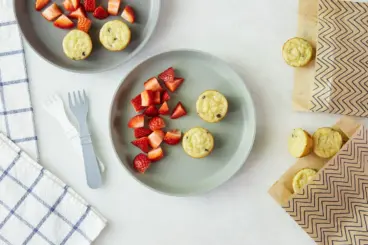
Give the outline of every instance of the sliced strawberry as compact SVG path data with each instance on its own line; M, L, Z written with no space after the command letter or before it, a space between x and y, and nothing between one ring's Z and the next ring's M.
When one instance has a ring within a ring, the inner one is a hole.
M182 102L179 102L174 109L172 115L171 114L171 119L176 119L181 117L187 114L186 110L185 109L181 103Z
M153 103L157 105L161 104L161 93L160 91L156 91L152 93L154 93Z
M74 9L78 9L80 5L80 0L71 0L72 4L74 8Z
M62 29L69 29L74 27L74 23L66 16L65 15L61 15L54 23L54 27L55 26Z
M135 14L133 8L131 6L127 5L124 9L121 15L122 18L131 23L134 23L135 21Z
M153 93L153 92L149 90L146 90L141 93L141 106L149 106L154 104L153 98L154 100Z
M46 19L50 21L52 21L59 17L62 13L57 4L55 3L54 3L48 7L42 12L42 16Z
M106 18L110 15L109 14L102 6L99 6L98 9L97 7L93 13L93 16L96 18L101 20Z
M140 173L145 173L150 166L151 162L145 154L141 153L134 158L133 163L134 168Z
M181 139L181 131L176 129L177 130L173 130L169 131L165 134L164 141L167 144L171 145L175 145L179 143Z
M121 1L122 0L109 0L108 3L108 12L110 15L114 15L114 16L118 14Z
M142 150L143 152L148 153L149 151L149 141L148 137L144 137L137 139L131 142L134 145Z
M83 17L79 17L81 18L78 18L77 28L80 30L86 32L87 34L90 28L91 28L92 22L90 19Z
M137 115L130 119L130 121L128 123L128 127L131 128L139 128L144 127L144 115L142 114L138 115Z
M152 161L157 161L163 158L164 156L164 155L163 151L161 147L159 147L157 148L152 150L148 152L148 158Z
M144 83L144 86L145 90L157 91L161 91L163 90L159 82L156 77L152 77L154 78L151 78Z
M169 93L165 90L162 95L162 99L160 100L164 101L162 102L170 100L171 97L170 97Z
M131 104L132 104L136 112L138 112L142 111L145 107L142 106L141 94L138 94L136 97L131 100Z
M167 69L158 76L159 78L160 79L165 82L170 82L174 81L175 75L174 69L171 67Z
M157 116L157 117L152 118L149 122L149 127L152 131L164 128L165 126L166 128L166 125L163 119L162 118Z
M164 82L166 87L172 92L176 91L179 86L184 82L184 78L175 78L174 81L168 82L170 81L166 81Z
M164 138L165 133L161 130L154 130L148 137L150 145L154 149L158 147L159 147L162 142Z
M74 11L75 9L71 1L72 0L64 0L63 5L65 10L70 11Z
M45 7L50 1L51 0L36 0L35 4L35 8L38 12L39 11Z
M154 105L149 106L145 111L144 114L149 117L154 117L158 116L159 113L157 109Z
M159 111L158 109L159 114L164 115L168 115L170 113L168 105L166 101L165 101L159 109Z
M79 7L79 8L69 14L68 17L71 18L77 19L82 17L87 18L86 14L83 8L84 7Z
M143 128L138 128L134 129L134 134L135 138L139 138L147 136L151 134L153 132L149 129L145 128L141 127Z
M87 12L94 12L96 8L96 1L94 0L84 0L84 7Z

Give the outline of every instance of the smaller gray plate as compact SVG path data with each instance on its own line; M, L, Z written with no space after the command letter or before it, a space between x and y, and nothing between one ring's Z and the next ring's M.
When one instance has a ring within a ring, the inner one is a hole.
M223 183L236 173L242 166L251 150L255 136L255 111L250 94L241 78L223 61L213 56L203 52L184 50L179 50L160 54L146 60L131 71L123 81L116 93L112 104L110 121L112 141L116 152L123 165L135 179L158 192L180 196L193 195L209 191ZM130 143L134 138L133 130L127 127L128 120L136 114L130 103L132 98L144 90L143 83L149 78L157 75L170 66L175 67L176 75L185 78L185 81L175 93L171 93L169 104L171 111L178 101L182 102L189 115L172 121L168 116L163 116L167 126L164 131L177 128L185 132L191 128L198 126L208 129L213 135L215 139L215 146L213 152L207 157L200 159L194 159L188 156L182 148L181 144L174 146L162 145L166 157L158 162L153 163L145 174L138 174L133 168L133 159L141 151ZM202 91L213 89L219 91L225 95L229 103L229 110L227 115L220 123L208 123L199 118L196 112L196 102Z
M32 48L42 57L53 64L61 68L71 71L85 73L100 72L115 68L120 65L126 62L139 52L148 41L154 30L158 20L161 0L123 0L121 5L120 14L124 6L130 5L134 8L136 15L136 23L132 24L128 24L132 32L132 38L130 43L125 50L118 52L112 52L105 49L101 44L99 40L99 31L103 24L110 20L119 19L125 21L119 16L110 16L104 20L99 20L93 17L91 12L87 14L93 22L92 27L89 33L93 42L93 49L92 53L86 60L80 61L74 61L67 58L63 52L62 45L63 38L67 34L69 30L64 30L54 27L53 23L44 19L40 12L36 11L34 5L35 0L14 0L14 10L21 32ZM62 0L55 0L59 7L63 10ZM102 5L107 9L107 1ZM62 11L67 15L68 11Z

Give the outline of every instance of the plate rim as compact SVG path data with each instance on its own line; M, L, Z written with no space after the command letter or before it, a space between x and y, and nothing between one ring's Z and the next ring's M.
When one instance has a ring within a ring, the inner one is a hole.
M148 33L147 37L143 41L133 52L129 54L127 58L122 61L117 63L113 66L101 69L95 69L79 70L71 68L64 67L53 62L37 51L29 41L22 29L18 23L18 28L22 37L36 54L48 63L54 66L63 70L75 73L84 74L92 74L101 73L115 69L125 64L138 54L139 54L149 41L157 27L158 21L160 16L162 5L162 0L150 0L157 3L158 8L152 20L150 20L153 24L152 29ZM16 10L15 4L15 0L13 2L14 17L15 16L17 23L19 22L19 14Z
M113 151L115 156L124 170L137 182L141 185L148 189L157 193L169 196L178 197L184 197L197 196L208 193L216 189L224 184L234 177L241 169L244 165L250 154L254 146L255 138L256 138L257 124L256 111L253 98L243 78L239 74L229 63L222 59L208 52L200 50L183 48L184 49L172 49L154 54L143 60L130 69L126 74L118 85L113 94L112 99L110 103L109 116L109 138L112 145ZM252 135L250 142L250 147L247 153L245 154L241 164L228 176L221 181L211 187L204 190L194 191L183 193L166 192L152 187L153 186L148 185L139 179L132 173L130 172L121 160L114 145L113 138L113 124L112 117L114 101L119 90L122 85L130 74L138 67L144 63L158 56L173 52L191 52L198 53L201 55L207 56L220 62L235 73L235 74L243 83L243 85L249 96L251 112L253 120L252 121L253 126Z

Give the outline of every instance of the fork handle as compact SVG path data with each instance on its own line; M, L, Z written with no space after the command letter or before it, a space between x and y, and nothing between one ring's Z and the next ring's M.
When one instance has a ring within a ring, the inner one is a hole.
M83 151L83 155L85 167L85 169L87 181L88 186L93 189L96 189L102 186L102 178L97 160L95 152L93 147L92 142L90 135L80 136Z

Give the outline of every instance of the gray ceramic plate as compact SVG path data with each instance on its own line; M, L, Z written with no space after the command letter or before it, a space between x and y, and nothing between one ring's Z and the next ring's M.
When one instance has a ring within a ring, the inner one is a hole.
M93 51L88 59L81 61L74 61L67 58L64 54L62 48L62 40L68 31L56 28L53 24L42 17L41 13L34 10L34 0L14 0L14 9L19 25L24 37L37 53L44 58L55 65L70 71L81 72L100 72L115 68L127 61L139 52L148 41L155 28L158 19L161 0L126 0L122 1L121 10L127 4L132 6L136 13L136 23L128 25L132 32L132 38L131 42L127 48L120 52L111 52L106 50L100 43L98 37L99 31L103 24L110 20L117 19L123 20L120 16L111 16L104 20L99 20L94 18L91 13L88 14L93 21L93 25L90 31L90 34L93 41ZM62 0L55 0L55 2L62 8ZM104 7L107 7L107 1L104 1Z
M255 111L250 94L241 78L223 61L213 56L203 52L184 50L179 50L163 53L148 59L132 70L124 80L116 92L111 109L111 136L115 150L123 165L135 179L154 190L167 194L180 196L193 195L209 191L223 183L236 173L242 166L251 150L254 141L256 124L255 119ZM130 99L142 91L144 82L149 78L157 75L170 66L174 67L177 75L185 78L185 82L172 96L168 106L172 109L178 101L181 101L188 111L188 115L173 121L167 116L163 117L167 125L166 130L178 128L184 132L195 126L200 126L206 128L215 136L215 147L213 151L208 157L201 159L194 159L188 156L183 150L181 144L174 146L163 145L163 149L166 155L161 161L153 163L145 174L137 174L132 167L132 159L141 151L130 143L134 138L133 131L127 127L128 120L136 114L130 103ZM196 100L202 92L209 89L214 89L223 93L229 101L229 110L225 119L218 123L208 123L202 120L197 116L195 106Z

